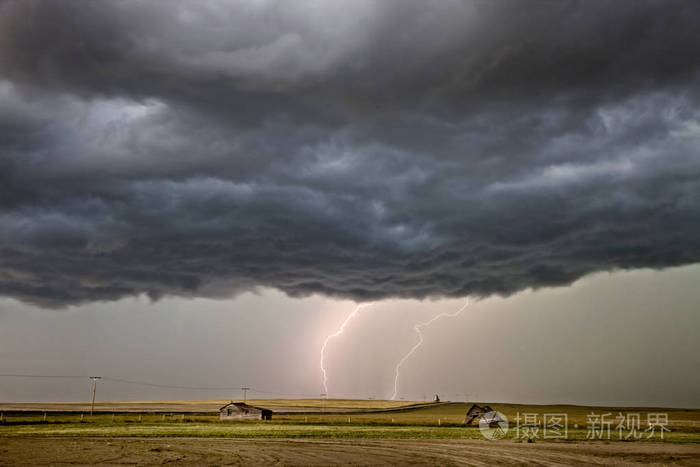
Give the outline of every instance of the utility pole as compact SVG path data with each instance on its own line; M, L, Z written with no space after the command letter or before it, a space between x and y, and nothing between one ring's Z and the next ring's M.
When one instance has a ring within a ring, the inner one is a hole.
M93 414L95 401L96 393L96 388L97 380L101 379L101 377L99 376L91 376L90 378L93 382L92 400L90 412L91 417Z
M239 388L243 391L243 395L244 403L246 403L247 399L247 391L251 390L250 389L249 387L241 387L243 388Z

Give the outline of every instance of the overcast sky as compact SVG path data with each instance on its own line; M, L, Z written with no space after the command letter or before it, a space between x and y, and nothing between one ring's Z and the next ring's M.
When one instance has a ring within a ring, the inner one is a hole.
M67 1L0 0L0 302L2 373L95 373L174 384L248 384L279 392L319 393L317 354L326 334L334 332L357 302L370 303L328 349L332 394L387 397L386 372L415 341L414 322L459 309L467 296L475 303L459 316L425 328L426 345L406 365L404 397L416 398L437 391L495 400L650 403L699 406L698 355L697 281L700 256L700 28L700 5L684 1L345 1ZM77 382L45 381L30 390L27 381L2 379L1 399L85 398ZM172 392L123 386L110 389L112 397L184 397ZM538 383L546 376L554 379L547 392ZM658 340L660 353L650 351L649 339Z

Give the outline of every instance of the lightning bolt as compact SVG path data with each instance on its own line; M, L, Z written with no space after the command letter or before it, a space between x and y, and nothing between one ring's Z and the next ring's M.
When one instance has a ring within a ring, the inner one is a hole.
M358 313L360 311L364 308L372 305L371 303L369 304L361 304L357 305L355 309L349 314L343 322L340 327L335 333L328 335L324 341L323 345L321 349L320 364L320 368L323 375L323 382L324 392L327 396L328 392L328 387L327 385L328 381L327 374L325 366L325 354L326 348L330 340L337 337L343 333L346 326Z
M395 400L398 394L398 383L400 375L400 368L404 363L423 343L424 340L421 328L428 326L439 319L444 317L448 317L452 318L458 316L469 304L469 298L466 302L458 311L451 313L443 312L423 323L415 324L413 327L418 336L419 340L404 356L397 364L395 368L395 373L394 392L390 399Z

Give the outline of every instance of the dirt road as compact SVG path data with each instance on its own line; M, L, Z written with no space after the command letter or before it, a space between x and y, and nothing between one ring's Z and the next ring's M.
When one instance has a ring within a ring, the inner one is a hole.
M35 465L59 464L86 465L116 464L147 465L163 464L274 465L480 465L536 463L542 465L624 464L700 465L700 444L643 443L539 443L529 444L510 441L494 442L474 440L288 440L282 439L260 440L170 438L145 438L141 439L115 438L1 438L0 443L0 465L30 464Z

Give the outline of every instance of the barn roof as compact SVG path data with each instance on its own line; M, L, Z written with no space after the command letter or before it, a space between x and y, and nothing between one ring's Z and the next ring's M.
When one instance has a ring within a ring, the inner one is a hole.
M219 409L220 411L232 405L233 405L241 409L251 409L263 411L267 411L271 412L271 410L259 407L254 406L241 402L235 402L231 401L230 403L226 404Z
M491 407L487 405L483 406L479 406L478 404L473 404L468 411L467 414L468 415L475 413L484 413L494 411Z

